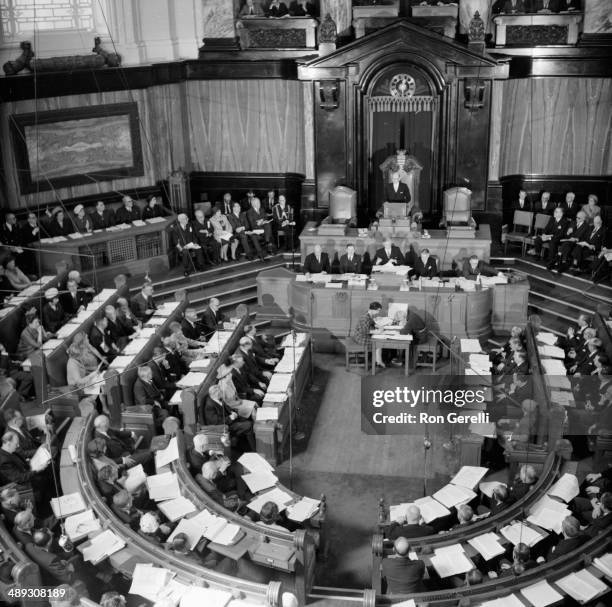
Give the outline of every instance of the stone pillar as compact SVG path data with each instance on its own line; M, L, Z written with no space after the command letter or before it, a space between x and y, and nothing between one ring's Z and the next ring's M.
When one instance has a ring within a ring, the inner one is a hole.
M478 11L485 25L485 30L487 33L491 31L491 21L490 0L460 0L459 7L459 33L464 35L468 33L469 29L469 25L476 11Z
M238 48L236 40L235 17L235 9L233 0L201 0L201 5L203 29L203 45L200 50L202 51L213 50L227 50L231 48Z
M320 5L320 16L322 20L328 13L336 24L338 36L340 39L350 37L351 35L352 9L352 0L321 0Z

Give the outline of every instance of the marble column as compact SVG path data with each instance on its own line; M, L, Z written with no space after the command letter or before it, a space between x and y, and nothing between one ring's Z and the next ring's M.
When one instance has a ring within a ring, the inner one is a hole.
M201 10L202 16L204 45L203 50L208 46L224 46L223 41L230 45L236 40L235 17L235 8L233 0L201 0Z
M326 14L329 13L336 24L338 35L341 38L351 36L352 8L352 0L321 0L320 5L320 16L321 20L324 19Z
M474 15L477 10L485 25L485 30L488 34L491 30L491 23L490 19L491 15L490 10L490 0L460 0L459 7L459 34L467 34L469 29L469 24Z
M608 0L583 0L584 6L584 16L583 31L585 34L612 35L612 3Z

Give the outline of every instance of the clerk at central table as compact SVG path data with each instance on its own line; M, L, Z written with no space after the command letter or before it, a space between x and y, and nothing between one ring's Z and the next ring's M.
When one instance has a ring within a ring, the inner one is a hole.
M383 242L383 247L377 250L374 259L374 265L383 265L390 262L393 265L404 265L404 258L399 247L393 245L390 238L385 238Z

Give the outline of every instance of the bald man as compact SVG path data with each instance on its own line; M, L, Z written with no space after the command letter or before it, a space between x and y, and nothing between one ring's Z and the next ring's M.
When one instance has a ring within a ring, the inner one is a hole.
M175 248L177 254L182 261L184 270L184 275L187 276L194 270L201 271L204 266L204 262L202 249L197 240L197 235L186 214L182 213L177 216L177 220L170 230L171 246Z
M419 508L414 505L410 505L407 510L406 515L391 524L386 535L388 539L395 540L400 537L411 538L426 536L434 534L434 529L428 525L422 524L421 513Z
M408 540L403 537L398 537L394 543L394 556L384 559L382 564L383 588L383 593L388 594L405 594L419 592L423 590L422 580L425 572L425 566L422 560L411 560L409 556L410 548Z

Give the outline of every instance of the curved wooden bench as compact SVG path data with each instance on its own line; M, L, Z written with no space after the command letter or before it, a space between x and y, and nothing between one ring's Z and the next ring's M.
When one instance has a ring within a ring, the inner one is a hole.
M180 431L177 435L180 459L172 463L173 470L177 473L182 492L187 497L200 509L206 509L240 526L245 533L259 542L264 534L270 544L274 546L278 546L280 550L295 550L296 557L290 572L292 586L291 591L295 593L301 604L305 604L307 595L314 583L316 560L316 545L319 540L311 531L301 529L294 532L271 529L266 529L246 517L241 516L217 503L199 486L189 471L185 458L186 448L185 438ZM258 559L254 562L267 566L275 567L274 564ZM281 486L283 490L292 495L296 495L286 488Z
M279 607L282 585L278 582L263 584L256 583L223 574L196 564L187 562L151 543L120 521L99 493L96 486L86 453L86 446L93 427L93 415L91 415L82 426L78 442L76 470L80 493L93 510L104 526L113 530L126 541L126 549L132 558L122 560L121 564L111 556L109 560L112 566L123 575L129 578L132 574L133 566L136 562L151 564L158 567L165 567L176 573L177 579L183 583L231 591L236 598L245 598L270 607Z

